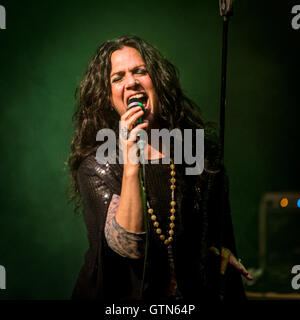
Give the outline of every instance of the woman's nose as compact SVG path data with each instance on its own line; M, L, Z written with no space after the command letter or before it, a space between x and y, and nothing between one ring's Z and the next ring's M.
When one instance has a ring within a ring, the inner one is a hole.
M128 75L126 79L126 89L129 89L138 85L138 82L136 78L132 75Z

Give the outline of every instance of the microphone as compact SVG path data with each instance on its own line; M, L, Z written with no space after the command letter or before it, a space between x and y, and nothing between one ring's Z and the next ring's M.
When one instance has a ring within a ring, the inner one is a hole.
M139 106L141 107L144 112L145 112L145 108L143 104L142 103L142 99L140 98L132 98L128 100L127 111L134 107ZM143 117L141 117L134 123L134 127L143 122Z
M132 98L128 100L127 109L128 110L129 110L134 107L139 106L141 107L144 112L145 112L145 108L142 102L143 100L140 98ZM139 135L138 133L137 138L137 143L139 146L139 155L141 154L143 155L145 147L145 139L144 135ZM140 116L135 122L133 126L133 128L142 123L143 121L143 116ZM144 173L145 168L143 166L143 173L145 179L145 171ZM145 162L143 162L145 160L142 160L142 162L143 163ZM145 157L143 156L142 156L142 159Z

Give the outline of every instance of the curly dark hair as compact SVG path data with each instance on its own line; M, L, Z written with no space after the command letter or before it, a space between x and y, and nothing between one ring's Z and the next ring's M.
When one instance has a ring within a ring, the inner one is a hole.
M111 87L110 83L111 63L111 56L113 52L127 46L135 49L140 53L157 94L159 98L158 115L162 126L171 130L174 128L204 128L204 122L195 103L185 96L181 88L179 81L179 75L175 66L164 57L157 48L136 36L124 36L119 38L107 41L100 46L96 52L90 63L82 81L76 91L77 107L73 116L73 120L75 127L75 133L71 143L71 152L68 160L68 164L70 169L71 187L72 191L71 200L76 198L79 194L78 185L76 179L77 171L82 160L89 155L95 153L101 142L96 141L96 135L98 131L104 128L111 128L117 132L118 128L119 115L112 105L111 100Z

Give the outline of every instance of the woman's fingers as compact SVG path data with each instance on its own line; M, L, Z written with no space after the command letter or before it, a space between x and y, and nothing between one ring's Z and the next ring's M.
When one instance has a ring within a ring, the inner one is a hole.
M137 121L137 120L143 116L144 112L140 106L139 106L132 108L124 113L121 117L121 127L126 126L129 130L133 129L134 125Z
M138 147L137 140L137 136L139 132L143 129L144 129L149 125L148 121L140 124L130 131L124 125L121 129L120 127L121 143L121 147L123 154L124 159L124 163L129 164L138 165L139 163L139 158L137 154L138 149L143 150L141 149L145 149L140 145ZM127 136L124 136L124 132L125 134Z
M146 128L149 124L144 122L145 123L140 124L133 129L130 133L127 145L128 155L128 159L130 163L135 164L139 164L141 159L140 158L141 153L143 156L145 148L145 143L144 139L141 138L140 140L137 139L137 135L140 134L141 130Z
M140 124L135 127L130 132L128 140L131 141L136 141L137 139L137 135L141 129L146 129L144 128L148 127L149 123L148 122L144 122Z
M135 126L134 126L138 119L143 116L144 112L140 106L131 109L127 111L121 116L120 129L120 136L121 146L123 153L125 163L129 163L137 166L139 160L137 154L138 147L136 141L137 143L137 135L139 134L140 130L144 129L148 127L149 123L148 121L144 121Z
M133 108L132 108L125 112L121 117L121 121L127 121L136 113L143 110L142 109L140 106L138 106Z
M141 110L137 112L133 115L127 120L127 124L129 129L133 129L134 127L134 125L140 117L142 117L144 113L145 112Z
M138 131L147 127L148 126L148 122L143 122L139 124L134 127L134 125L140 117L142 117L144 113L140 106L131 109L126 112L121 116L121 120L120 129L121 137L126 140L127 139L130 141L135 141Z
M221 261L221 273L224 274L226 270L228 262L244 276L249 280L253 280L252 276L249 274L247 270L243 265L240 260L237 259L232 253L229 249L225 248L222 247L222 251L221 256L222 260ZM214 253L215 255L220 256L220 252L217 248L212 246L211 248L210 246L210 251Z
M120 129L120 135L123 140L133 141L137 141L136 140L137 135L141 129L145 129L147 126L148 128L149 122L146 120L139 124L131 130L128 129L126 125L128 123L124 122L124 124Z
M238 270L249 280L253 280L252 276L248 273L247 269L245 268L241 262L242 261L238 261L235 256L232 255L230 258L230 263Z

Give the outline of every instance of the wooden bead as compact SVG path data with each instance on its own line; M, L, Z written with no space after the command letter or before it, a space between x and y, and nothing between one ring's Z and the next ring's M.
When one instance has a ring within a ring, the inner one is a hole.
M148 212L150 215L153 222L153 225L155 229L156 227L155 231L159 236L160 240L164 241L164 245L168 245L173 241L173 237L175 233L173 229L175 227L175 223L172 221L175 221L175 215L176 209L174 208L176 205L176 201L174 201L174 191L176 187L175 184L176 180L174 177L176 174L175 170L175 166L172 159L170 159L170 167L171 171L170 173L171 177L170 181L171 183L170 188L172 191L171 195L173 200L170 203L171 208L170 211L171 215L169 219L170 219L171 223L169 224L170 228L169 232L168 230L169 237L166 239L165 235L162 234L162 229L157 227L159 227L159 222L155 220L157 219L157 218L152 208L149 208L149 203L148 206ZM143 188L145 190L144 185Z

